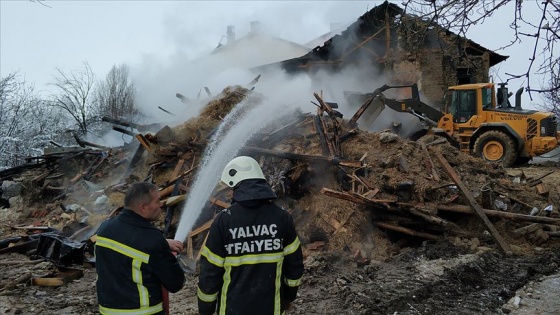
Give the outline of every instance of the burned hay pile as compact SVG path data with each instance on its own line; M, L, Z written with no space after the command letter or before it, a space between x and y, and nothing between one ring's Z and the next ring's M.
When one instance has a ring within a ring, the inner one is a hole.
M297 109L290 115L283 115L252 137L239 152L259 159L269 182L280 197L276 201L291 213L307 253L324 250L360 250L357 260L384 260L404 246L417 244L426 240L452 239L457 245L480 245L495 246L504 251L511 251L510 243L522 248L528 244L543 244L556 235L560 219L554 217L555 212L542 211L550 202L550 195L535 192L536 179L511 177L499 166L489 164L460 152L442 138L427 136L415 142L404 139L389 131L374 133L358 130L355 117L347 121L317 94L317 113L303 113ZM160 187L165 212L158 224L170 237L174 236L186 197L192 186L208 142L224 118L242 101L251 105L244 110L260 104L263 96L245 88L237 86L227 88L204 107L200 115L174 128L165 127L154 133L135 133L138 142L121 148L94 149L46 154L31 167L0 173L4 185L20 185L18 192L9 196L4 188L4 198L21 197L17 207L2 209L6 225L3 229L3 237L42 232L46 228L62 231L65 238L80 233L80 241L89 242L99 222L119 211L127 185L135 181L152 181ZM187 239L188 256L195 258L204 241L207 230L214 214L227 206L230 201L228 191L218 185L199 219ZM17 252L23 241L14 239L0 251ZM26 253L29 247L23 247L19 252Z

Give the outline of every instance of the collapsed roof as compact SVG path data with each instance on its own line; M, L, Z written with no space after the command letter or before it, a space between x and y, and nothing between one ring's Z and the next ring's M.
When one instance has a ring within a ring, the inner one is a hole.
M324 68L336 70L348 64L359 63L366 58L382 64L388 56L392 50L409 49L418 49L418 46L447 49L452 48L462 51L467 55L480 56L487 52L489 56L489 67L493 66L509 58L494 52L468 39L459 36L432 22L425 21L416 16L410 15L397 5L386 2L375 7L360 17L345 30L326 41L322 46L317 46L310 52L300 57L283 61L279 63L286 72L292 73L306 69L312 66L320 66ZM415 47L404 47L400 41L404 35L407 41L412 39L410 34L405 34L400 33L400 27L410 27L411 20L415 27L423 30L422 36L411 40L420 40L419 45ZM455 41L450 43L441 40L441 32Z

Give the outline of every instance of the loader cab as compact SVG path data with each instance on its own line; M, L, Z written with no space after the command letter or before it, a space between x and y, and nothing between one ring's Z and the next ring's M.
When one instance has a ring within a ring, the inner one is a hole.
M446 95L447 99L447 112L453 115L453 123L466 123L471 117L477 113L476 90L452 90Z
M471 117L476 115L480 115L481 111L492 110L496 109L496 103L493 84L465 84L467 85L451 86L446 94L446 112L453 116L453 122L460 124L468 122Z

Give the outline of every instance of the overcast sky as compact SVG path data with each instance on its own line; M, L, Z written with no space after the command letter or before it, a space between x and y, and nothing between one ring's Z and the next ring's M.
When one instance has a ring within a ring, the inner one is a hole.
M166 65L180 58L192 60L208 53L218 45L225 33L227 25L235 25L237 34L243 35L249 31L250 21L259 20L266 31L275 36L301 44L305 43L329 31L330 23L349 23L383 1L42 1L43 4L23 0L17 1L0 0L0 73L2 77L17 70L29 83L34 83L37 91L47 91L56 67L68 71L82 67L82 62L88 62L98 79L103 78L113 65L125 63L136 68ZM510 33L508 26L515 6L511 5L501 10L491 21L474 29L468 37L489 49L496 49L506 44ZM522 73L527 68L532 46L527 42L498 53L511 57L493 70L494 81L498 82L508 78L503 73ZM539 14L534 1L525 1L526 15ZM514 91L524 83L519 80L512 83ZM535 82L531 84L537 87L540 82Z

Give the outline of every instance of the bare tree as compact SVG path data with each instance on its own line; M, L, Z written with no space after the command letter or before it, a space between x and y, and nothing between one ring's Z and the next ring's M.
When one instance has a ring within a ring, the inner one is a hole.
M101 115L113 118L120 118L137 114L139 114L134 102L135 90L133 83L129 81L129 68L124 64L117 66L113 66L107 75L104 81L99 83L95 93L97 105Z
M545 110L555 113L560 118L560 94L559 90L551 88L560 85L560 76L556 75L557 76L551 76L550 81L550 89L542 94L542 99L544 100L544 104L540 107ZM556 67L560 67L560 65L556 65Z
M22 153L20 150L22 146L22 140L20 136L24 129L24 125L31 107L33 99L33 88L17 80L17 73L12 73L0 80L0 159L3 167L9 167L17 165L18 161L17 156Z
M24 162L24 157L38 155L43 153L43 148L48 145L50 140L57 140L61 137L64 124L68 121L65 117L53 107L47 106L45 101L38 98L35 93L33 86L28 84L24 81L20 81L17 73L12 73L0 80L0 168L15 166Z
M511 17L510 28L514 31L509 45L499 49L515 45L523 40L529 40L533 42L533 49L529 57L530 61L525 71L521 73L505 73L509 76L508 80L524 78L526 83L527 92L550 93L557 96L560 89L560 49L555 45L560 37L560 1L554 0L529 1L517 0L405 0L403 4L407 13L420 16L431 23L436 24L453 31L465 37L472 26L484 23L487 19L491 19L496 12L503 9L509 4L515 4L515 9ZM530 76L535 74L543 75L548 78L539 89L531 87ZM541 14L537 17L525 15L527 5L537 5Z
M67 73L56 67L57 74L52 85L56 87L59 93L53 93L53 98L52 105L61 109L68 113L76 122L81 133L85 135L88 131L89 124L95 116L96 111L93 99L93 93L95 81L95 77L88 63L84 62L84 68L82 69Z

